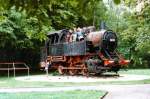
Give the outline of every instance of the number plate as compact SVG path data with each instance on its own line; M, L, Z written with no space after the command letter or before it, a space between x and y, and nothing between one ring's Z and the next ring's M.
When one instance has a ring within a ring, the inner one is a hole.
M110 39L110 42L115 42L115 39Z

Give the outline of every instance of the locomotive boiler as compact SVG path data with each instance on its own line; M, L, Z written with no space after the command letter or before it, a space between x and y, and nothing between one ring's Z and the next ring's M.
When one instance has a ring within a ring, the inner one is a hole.
M125 66L129 63L129 60L124 59L124 57L118 52L117 51L117 43L118 41L116 33L111 30L102 29L98 31L94 31L94 29L87 28L87 32L85 29L84 33L83 31L84 37L82 40L78 40L69 42L67 41L66 43L66 36L67 36L69 32L70 31L66 29L58 31L51 32L47 34L48 39L43 50L42 59L42 66L45 66L50 65L50 68L57 69L60 74L78 75L77 74L87 75L91 73L99 74L110 71L117 72L119 71L119 69Z

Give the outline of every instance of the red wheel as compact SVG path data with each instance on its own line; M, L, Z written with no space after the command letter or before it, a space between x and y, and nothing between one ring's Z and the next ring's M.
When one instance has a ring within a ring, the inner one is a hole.
M65 72L64 68L62 67L64 66L59 66L58 69L59 74L63 75Z
M70 75L72 76L77 74L77 70L74 69L70 69L69 72Z
M82 67L81 73L83 76L87 76L88 75L88 71L86 66L84 64Z
M81 73L83 76L87 76L88 75L88 71L83 69L82 71L81 69Z

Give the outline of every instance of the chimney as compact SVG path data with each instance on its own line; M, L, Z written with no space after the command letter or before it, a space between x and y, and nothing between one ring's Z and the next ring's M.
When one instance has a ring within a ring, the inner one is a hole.
M106 29L106 26L104 21L102 21L100 25L100 30L102 30Z

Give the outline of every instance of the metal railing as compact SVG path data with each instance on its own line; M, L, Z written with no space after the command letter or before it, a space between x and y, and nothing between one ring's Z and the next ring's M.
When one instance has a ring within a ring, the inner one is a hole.
M1 62L0 65L0 70L7 70L8 76L9 79L10 75L10 71L14 71L13 72L14 77L16 77L16 70L27 70L27 74L29 78L30 69L28 65L26 63L22 62ZM16 65L23 65L23 67L16 67ZM6 66L7 64L7 68Z

